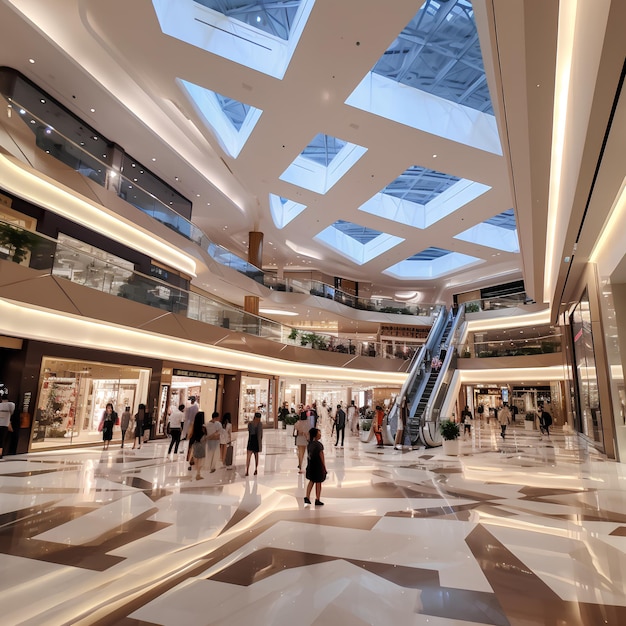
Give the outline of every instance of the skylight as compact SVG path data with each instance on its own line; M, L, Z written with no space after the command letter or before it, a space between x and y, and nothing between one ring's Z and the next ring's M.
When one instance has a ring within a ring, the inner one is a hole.
M338 220L313 238L322 243L343 256L360 265L364 264L404 241L404 239L363 226L342 220Z
M389 47L349 97L346 104L429 133L497 154L502 153L484 68L472 6L470 0L426 0L418 12Z
M346 174L349 170L368 150L364 147L349 143L329 135L317 134L279 178L284 181L310 190L323 195Z
M253 27L284 40L288 40L291 28L296 16L301 0L273 0L269 2L262 0L194 0L199 4Z
M397 82L492 115L493 110L486 80L481 51L471 0L426 0L422 7L374 66L373 72Z
M425 229L478 197L490 189L489 186L419 166L412 166L360 207L359 210L403 224L417 228Z
M274 222L277 228L282 229L306 208L306 205L295 202L281 196L273 194L269 194L270 211Z
M419 279L424 280L435 279L484 262L482 259L452 251L435 247L429 247L388 268L383 273L402 280Z
M151 0L163 33L197 47L235 62L279 79L283 78L307 21L315 0L273 0L269 3L262 0Z
M519 253L519 245L514 209L509 209L501 213L456 235L456 239L508 252Z
M211 129L221 146L231 157L236 158L245 144L261 115L261 110L218 93L184 80L178 79L179 83L207 127Z

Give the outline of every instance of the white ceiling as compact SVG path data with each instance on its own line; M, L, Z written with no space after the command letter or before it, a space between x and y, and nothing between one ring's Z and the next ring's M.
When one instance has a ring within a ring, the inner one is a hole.
M373 293L391 296L397 291L418 290L422 302L450 301L452 294L524 278L528 294L539 302L543 298L558 1L474 0L473 5L503 156L483 151L426 133L346 105L345 100L421 6L420 0L317 0L283 80L278 80L162 34L151 0L65 0L61 2L33 2L29 0L0 0L0 22L6 35L0 41L0 64L16 68L194 202L193 220L210 238L246 258L249 231L264 232L263 267L318 269L326 274L374 284ZM414 164L487 185L492 189L423 231L357 210L360 205ZM229 158L187 100L176 81L181 78L261 109L263 114L238 158ZM322 132L367 148L367 154L324 196L282 181L279 177L313 137ZM361 266L312 238L339 218L403 238L403 242ZM482 259L479 266L433 280L399 280L381 272L431 245ZM517 254L453 238L457 234L510 208L515 208L521 252ZM309 207L282 230L275 226L268 209L270 192L304 204Z

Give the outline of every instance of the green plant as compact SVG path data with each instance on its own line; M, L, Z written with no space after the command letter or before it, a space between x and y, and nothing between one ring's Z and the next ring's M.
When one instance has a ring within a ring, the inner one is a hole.
M535 413L531 412L527 412L525 415L525 421L534 421L535 419Z
M440 432L444 440L453 440L457 439L460 435L460 430L459 425L455 422L449 420L445 420L440 423Z
M296 414L294 414L290 413L289 415L285 416L284 421L286 425L295 425L299 418Z
M361 431L366 432L371 431L372 421L371 419L361 419L360 422L359 427Z
M465 312L468 313L474 313L480 311L480 307L478 303L476 302L470 302L465 304Z
M18 228L6 223L0 223L0 245L9 249L12 256L12 261L16 263L20 263L25 259L27 254L31 251L35 244L36 238L33 234L25 230Z
M288 334L288 339L292 340L296 340L298 336L298 330L294 328L292 328L292 329L289 335Z

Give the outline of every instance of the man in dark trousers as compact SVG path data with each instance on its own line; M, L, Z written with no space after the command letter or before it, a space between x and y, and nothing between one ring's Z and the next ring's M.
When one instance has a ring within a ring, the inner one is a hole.
M336 440L335 448L339 443L340 433L341 435L341 445L340 447L344 448L344 443L346 420L346 415L342 408L340 404L338 404L335 416Z
M542 404L539 409L539 421L540 431L542 434L545 433L547 437L550 437L549 429L552 424L552 417L547 411L546 412Z

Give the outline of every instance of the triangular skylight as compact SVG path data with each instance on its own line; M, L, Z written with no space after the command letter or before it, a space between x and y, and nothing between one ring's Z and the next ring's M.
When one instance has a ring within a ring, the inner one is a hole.
M153 5L163 33L192 45L279 79L283 78L313 6L315 0L274 0L270 3L259 0L152 0Z
M324 244L338 253L346 257L357 264L362 265L404 241L404 239L363 226L339 220L314 237L314 239Z
M489 186L418 166L412 166L359 208L359 210L417 228L424 229L450 214L489 190Z
M270 211L275 225L280 229L282 229L306 208L306 205L295 202L274 194L269 194Z
M436 247L430 247L388 268L383 273L402 280L417 279L427 280L436 278L485 262L482 259Z
M231 157L236 158L240 152L262 114L261 110L187 81L179 79L179 83L205 124L211 129L222 147Z
M345 102L350 105L426 132L497 154L502 154L498 133L486 79L471 0L426 0L421 8Z
M509 209L489 219L484 222L470 228L455 236L456 239L508 252L519 253L519 246L514 209Z
M310 190L323 195L346 174L349 170L368 149L328 135L318 134L305 148L279 178L284 181Z

